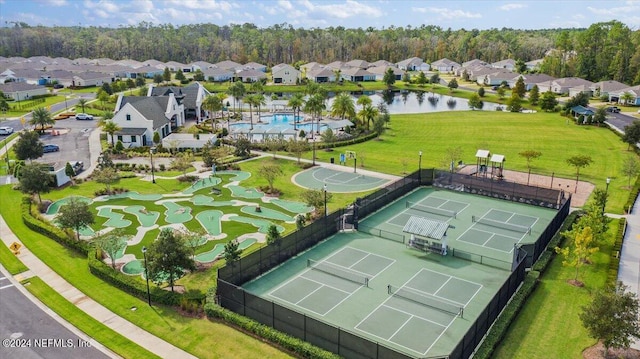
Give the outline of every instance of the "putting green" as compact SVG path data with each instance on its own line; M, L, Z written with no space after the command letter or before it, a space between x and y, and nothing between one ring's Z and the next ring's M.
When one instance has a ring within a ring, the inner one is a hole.
M210 177L208 178L204 178L197 181L187 189L183 191L183 193L188 194L192 194L197 191L204 188L207 188L215 186L221 183L221 179L217 177Z
M250 199L255 199L262 198L264 194L258 191L254 188L246 188L241 186L231 185L226 186L232 191L232 196L234 197L238 197Z
M235 215L237 216L229 216L229 220L241 223L247 223L259 228L258 231L265 234L267 233L269 226L275 224L267 220L245 217ZM279 232L284 232L285 228L277 224L276 226Z
M79 231L80 236L92 236L96 233L95 232L91 227L87 226L82 228Z
M115 255L115 259L118 259L123 257L127 246L127 242L125 240L121 239L119 245L120 246L116 252ZM109 254L105 252L106 255L109 256Z
M71 201L72 198L75 198L80 201L87 203L91 203L92 200L86 197L78 196L69 196L71 197L66 197L57 201L53 202L48 208L46 212L47 215L52 215L57 214L60 208L61 207Z
M142 260L137 259L126 263L122 268L122 272L129 275L138 275L143 273L144 271L144 261Z
M307 213L312 211L314 207L310 207L303 203L297 202L278 199L273 199L268 203L272 203L290 212L301 214Z
M104 217L109 219L104 223L105 228L106 227L124 228L132 225L131 221L124 219L124 215L120 213L113 212L113 208L109 207L100 207L98 210L98 216Z
M196 216L196 218L203 228L205 228L208 233L212 235L216 236L221 234L221 219L223 212L216 210L209 210L198 213Z
M178 223L183 223L191 220L193 217L191 214L191 207L182 206L174 202L166 201L161 204L167 209L165 212L166 221L173 224Z
M215 246L212 250L196 255L196 261L203 263L209 263L215 261L224 251L224 244L219 243L215 245ZM247 238L239 244L238 249L242 250L246 249L258 241L254 238Z
M241 208L241 212L269 219L276 220L286 221L290 222L294 221L294 218L284 213L269 208L261 207L261 211L259 212L256 211L256 206L245 206Z
M135 200L148 201L154 201L162 199L163 196L160 194L141 194L137 192L133 191L134 192L125 192L117 194L105 196L104 200L107 200L127 198Z
M159 212L147 212L145 207L141 206L128 206L123 211L127 213L135 215L139 222L142 227L151 227L155 224L159 217Z
M224 175L235 175L228 180L232 181L238 181L238 182L242 181L251 177L251 173L243 171L233 170L224 170L226 171L221 171L217 172L217 174Z
M233 206L235 202L227 201L217 201L213 198L205 195L194 195L189 201L193 203L195 205L212 206L216 207L229 206Z

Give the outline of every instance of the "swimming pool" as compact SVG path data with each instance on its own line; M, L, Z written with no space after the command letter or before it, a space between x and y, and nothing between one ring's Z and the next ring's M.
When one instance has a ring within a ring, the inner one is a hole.
M254 132L275 132L287 130L293 130L294 122L293 124L294 114L272 114L274 115L260 116L260 122L254 119L253 126ZM306 132L317 129L317 122L313 123L309 122L299 122L304 118L301 116L295 116L296 120L295 127L297 131L302 130ZM251 123L233 123L229 125L231 131L239 131L251 129ZM323 132L328 127L324 124L320 124L320 132Z

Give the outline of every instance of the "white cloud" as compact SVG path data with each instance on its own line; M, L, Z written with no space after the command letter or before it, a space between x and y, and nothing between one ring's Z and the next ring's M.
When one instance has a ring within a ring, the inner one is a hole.
M458 9L440 8L431 7L427 8L417 8L413 7L412 11L424 13L433 13L438 15L442 18L452 20L450 19L471 18L480 18L483 16L478 13L467 12Z
M628 2L626 6L613 7L605 8L597 8L589 6L588 5L587 9L594 14L604 16L618 17L623 16L630 14L636 14L640 13L640 2Z
M45 0L45 3L48 5L56 7L66 6L69 5L68 1L66 0Z
M217 11L230 12L233 8L238 6L226 1L208 0L165 0L160 3L169 7L176 6L179 11L185 8L194 10Z
M509 11L524 8L528 7L527 6L526 4L514 3L507 3L509 4L505 4L499 7L499 9L505 11Z
M303 0L299 3L315 18L326 17L344 19L359 16L381 17L383 13L379 8L372 6L353 0L348 0L343 3L337 4L315 5L308 0Z
M279 7L283 10L293 10L293 6L290 1L286 0L279 0L277 3Z

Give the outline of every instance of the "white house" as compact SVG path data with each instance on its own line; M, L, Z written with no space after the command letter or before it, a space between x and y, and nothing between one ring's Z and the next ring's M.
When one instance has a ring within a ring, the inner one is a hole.
M72 86L76 87L80 87L101 86L105 83L113 83L113 78L109 75L104 73L94 72L84 72L73 76L73 81Z
M130 147L149 146L153 144L154 133L158 133L161 140L171 133L172 124L179 125L184 124L184 113L183 106L178 104L173 93L166 96L152 96L148 97L134 96L119 96L116 106L116 112L112 120L122 129L115 133L115 141L121 141L126 148ZM111 137L107 141L112 142Z
M208 143L214 145L217 141L217 134L198 134L198 135L178 133L171 133L166 137L162 139L162 146L165 148L182 150L185 149L193 149L191 150L201 149L204 145Z
M39 85L30 84L25 82L7 82L9 83L0 84L0 89L4 94L6 98L10 98L16 101L21 101L30 99L36 96L46 95L49 92L45 86Z
M594 95L594 96L599 97L604 95L608 96L610 93L618 91L629 87L629 85L613 80L606 81L601 81L593 84L590 88Z
M147 96L167 96L170 94L174 94L176 101L183 107L184 111L183 119L195 119L197 124L204 115L201 105L208 94L210 93L197 81L185 87L168 86L158 87L154 85L149 86ZM172 127L180 127L185 123L184 122L175 124L172 123Z
M272 70L273 82L277 84L296 84L301 78L301 72L290 65L286 64L280 64L273 67Z
M232 79L234 75L234 71L228 69L214 68L206 68L201 70L206 80L212 82L223 82L228 81Z
M505 69L509 71L513 71L514 70L516 65L516 61L512 59L505 59L491 64L492 67L501 69Z
M250 69L262 72L266 72L267 68L267 66L266 65L254 62L250 62L244 65L244 69Z
M242 70L237 72L234 77L242 82L249 83L253 82L257 82L263 79L266 79L266 75L264 72L256 70L250 69L244 69Z
M394 65L383 65L381 66L371 67L366 70L375 75L375 81L383 81L386 72L390 67L394 73L394 77L397 81L401 80L403 75L404 75L405 71L400 69Z
M448 58L444 58L439 60L432 62L431 65L431 69L436 70L440 72L454 72L459 68L462 66L458 63L454 61L447 59Z
M306 77L310 80L319 83L336 81L336 77L334 71L326 68L314 67L314 68L306 72Z
M412 57L401 61L396 64L399 69L407 71L428 71L431 66L423 61L421 58L416 57Z
M522 77L525 84L525 90L530 91L533 87L535 85L542 82L555 80L555 78L545 74L519 74L514 77L511 81L508 81L509 86L512 88L520 77Z
M631 99L625 104L640 106L640 85L636 85L638 86L628 87L617 91L613 91L609 93L610 101L615 101L621 103L621 104L626 102L622 97L627 93L631 95Z
M590 86L594 84L590 81L575 77L568 77L547 81L541 82L537 84L540 92L544 92L551 91L557 94L562 94L566 95L569 94L569 89L583 85Z

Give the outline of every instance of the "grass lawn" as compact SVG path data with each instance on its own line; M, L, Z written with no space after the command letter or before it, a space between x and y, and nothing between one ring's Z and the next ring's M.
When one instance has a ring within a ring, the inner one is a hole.
M316 151L320 161L329 162L330 157L336 157L346 150L357 151L358 166L364 165L365 169L395 174L417 171L419 159L418 151L423 150L422 167L445 168L447 149L460 146L462 150L462 160L468 164L476 164L475 154L478 148L488 149L493 153L504 154L506 158L505 169L527 172L526 160L517 153L530 149L541 151L542 156L532 162L532 172L556 177L575 178L576 169L566 164L566 159L574 155L587 154L593 158L593 164L580 170L580 179L604 188L606 177L612 178L609 190L608 212L622 213L622 207L628 197L627 178L620 174L624 157L632 154L618 136L605 127L578 126L556 113L523 114L519 113L473 111L461 112L454 111L438 113L392 115L389 129L380 141L374 140L355 145L339 148L332 152ZM308 151L303 157L310 159L312 151ZM347 165L352 166L354 162L348 161Z
M125 358L160 358L127 338L104 325L75 306L46 284L43 280L38 277L33 277L23 282L23 284L29 283L24 287L34 295L48 307L65 319L77 328L119 355Z
M273 347L223 324L205 319L195 319L183 317L171 308L160 306L148 307L145 301L122 292L89 273L86 258L76 254L53 241L28 229L21 221L20 211L13 210L20 205L21 195L7 186L0 186L0 197L3 201L0 212L10 227L29 249L55 271L77 288L110 310L155 335L201 358L288 358L289 356L279 351ZM129 309L134 306L138 307L137 312Z
M516 319L512 324L508 333L494 354L493 359L536 358L582 358L581 354L584 349L595 344L596 340L589 337L578 316L582 307L590 302L592 293L596 290L603 287L605 283L615 234L618 227L618 221L614 220L609 224L608 240L592 258L593 264L585 266L579 279L585 283L585 287L579 288L566 283L568 279L573 279L575 275L575 268L562 266L562 257L556 256L548 269L542 276L539 284Z
M29 269L13 254L9 248L2 243L0 243L0 262L7 270L11 275L15 275L24 272Z

